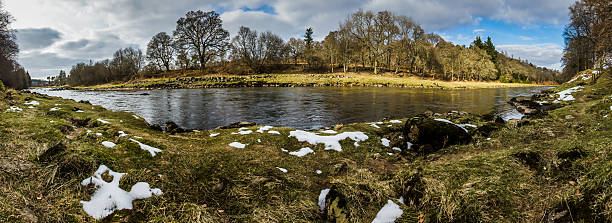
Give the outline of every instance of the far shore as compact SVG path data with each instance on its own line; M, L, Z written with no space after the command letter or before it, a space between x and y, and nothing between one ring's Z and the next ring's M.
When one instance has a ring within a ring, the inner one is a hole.
M137 90L160 89L187 89L210 88L255 87L387 87L410 88L466 89L487 88L537 87L544 86L555 86L553 85L493 82L475 81L448 81L422 78L415 76L404 77L392 74L386 74L378 75L358 73L328 73L326 74L271 74L249 75L233 75L217 74L190 76L185 76L162 78L147 78L132 80L125 82L115 82L106 84L91 86L81 86L69 87L66 89L91 90Z

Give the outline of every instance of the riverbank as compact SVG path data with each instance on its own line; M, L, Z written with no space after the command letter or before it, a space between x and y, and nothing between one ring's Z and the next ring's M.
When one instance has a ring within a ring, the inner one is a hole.
M357 123L332 127L326 131L305 132L283 127L249 126L169 134L150 127L142 118L126 112L112 112L101 107L42 95L14 91L0 92L0 180L0 221L15 222L82 222L91 220L90 214L84 210L81 201L105 201L104 196L91 200L97 188L89 184L93 179L116 180L106 173L90 179L101 165L126 175L116 176L120 188L134 193L119 194L129 198L145 198L133 201L133 209L116 210L106 218L111 221L196 222L286 222L293 221L316 222L368 222L385 213L398 216L397 222L477 222L563 222L580 220L602 222L612 220L612 141L612 88L612 80L605 75L593 86L582 80L560 86L533 100L545 104L558 100L554 109L517 121L502 122L490 116L476 116L459 112L443 114L426 113L415 119L384 120L374 123ZM463 137L443 141L417 137L428 129L440 135L451 129ZM406 140L414 144L409 149ZM446 120L462 125L449 124ZM116 189L112 184L106 188Z
M343 86L348 87L358 86L365 87L394 87L417 88L497 88L522 87L545 86L545 85L526 84L491 82L479 82L445 81L419 78L414 76L405 77L401 77L390 74L384 75L379 75L352 73L334 73L332 74L278 74L256 75L211 75L187 77L156 78L133 80L123 83L113 83L94 86L82 87L76 87L76 89L89 90L124 90L147 89L166 89L189 88L210 88L233 87L315 87L334 86L339 87Z

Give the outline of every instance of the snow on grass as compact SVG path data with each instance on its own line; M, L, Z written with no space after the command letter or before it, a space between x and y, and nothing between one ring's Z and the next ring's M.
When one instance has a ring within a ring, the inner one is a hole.
M246 127L242 127L237 130L239 131L245 131L249 129Z
M142 137L138 136L133 136L133 137L138 139L142 139Z
M129 140L138 144L142 150L146 150L146 151L150 152L151 156L156 156L156 153L161 152L163 151L161 150L142 143L136 140L132 139Z
M49 110L50 111L56 111L60 110L60 108L54 107Z
M87 129L86 134L88 134L92 133L92 130L88 130ZM52 122L54 121L52 120L51 120Z
M270 134L274 134L281 135L281 133L277 131L272 130L267 132Z
M127 134L123 131L118 131L119 137L125 137L129 135Z
M382 209L380 209L372 223L386 223L395 222L395 220L399 218L403 213L399 205L395 204L392 200L388 200L387 204L384 205Z
M367 123L371 125L369 126L376 128L381 128L375 123Z
M413 144L410 142L406 142L407 146L407 150L410 150Z
M296 131L291 131L289 137L294 137L300 142L307 142L311 144L311 145L315 145L321 143L325 145L325 150L329 150L342 151L342 147L341 146L340 141L349 138L355 141L355 145L358 146L358 142L367 140L369 137L362 132L344 132L336 135L322 136L315 134L317 133L308 132L301 130L294 130Z
M54 123L55 121L54 120L50 120L50 123Z
M213 133L208 136L212 137L215 137L221 134L219 133Z
M237 142L233 142L228 145L231 147L232 147L240 149L244 149L246 146L246 144L244 144Z
M24 110L16 106L11 106L10 108L5 111L8 112L20 112Z
M291 155L293 155L298 157L302 157L310 153L314 153L314 152L311 148L307 147L303 148L302 147L299 151L293 152L288 153Z
M524 117L524 114L520 113L517 109L512 109L512 111L502 113L501 116L501 117L504 121L508 121L513 119L520 120Z
M273 128L273 126L262 126L264 127L261 127L257 130L255 131L259 133L264 133L264 131L267 131Z
M275 167L281 171L281 172L286 173L288 172L288 170L284 168L277 167Z
M98 117L97 121L102 123L103 124L112 124L110 122L103 120L99 118Z
M612 110L612 106L610 106L610 110Z
M320 170L316 170L315 173L318 174L322 174L322 171Z
M262 142L261 139L257 139L257 142L260 143Z
M318 205L320 209L320 211L323 211L325 208L325 201L327 196L330 191L330 189L322 189L318 198Z
M390 145L390 140L385 138L383 138L382 137L381 142L385 147L389 147Z
M32 106L28 106L28 109L31 109L36 108Z
M320 133L331 134L337 134L337 132L333 130L323 130L319 132L322 132Z
M400 124L403 122L400 120L392 120L388 122L390 122L391 123L396 124Z
M81 110L78 110L75 112L79 113L83 113L85 111Z
M102 136L104 134L100 133L96 133L96 136Z
M160 195L164 193L158 188L151 189L149 184L145 182L139 182L133 185L130 191L128 192L120 188L119 186L121 178L126 174L123 173L114 172L104 165L101 165L91 178L84 179L81 183L81 185L86 186L93 184L97 189L89 201L80 201L83 205L83 209L87 214L96 219L101 219L111 214L116 210L133 209L133 204L131 203L135 200L149 198L155 195ZM111 182L107 182L103 180L102 175L107 171L113 178Z
M556 93L560 97L556 100L552 102L555 103L559 103L563 101L571 101L575 100L575 99L572 94L573 93L580 91L583 87L581 86L576 86L560 92Z
M34 101L27 102L23 104L28 105L36 106L40 105L40 103L36 101L32 100Z
M585 80L589 80L591 77L592 76L588 73L584 73L575 77L569 81L567 82L570 83L571 83L575 81L580 79ZM598 71L594 71L591 73L596 74L598 73Z
M397 151L399 152L403 151L398 147L393 147L392 149Z
M289 152L289 151L283 148L281 148L281 151L284 152Z
M108 148L112 148L116 146L116 144L112 142L107 141L103 141L105 142L102 142L102 145Z
M236 134L247 135L252 133L254 131L250 130L246 130L244 131L240 130L239 132L230 133L235 135Z
M138 120L141 118L135 115L133 115L131 116Z

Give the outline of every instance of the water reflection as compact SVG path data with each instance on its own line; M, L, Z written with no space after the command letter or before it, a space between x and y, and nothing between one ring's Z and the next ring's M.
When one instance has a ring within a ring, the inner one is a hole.
M412 116L429 110L435 112L445 112L453 110L482 114L495 110L501 112L509 109L506 101L515 96L528 96L543 88L487 89L464 89L456 90L420 89L351 87L353 88L233 88L154 90L148 91L77 91L73 90L59 91L51 91L47 89L32 89L36 92L76 100L86 100L109 109L132 112L141 116L151 123L160 124L170 120L186 128L207 129L240 121L252 121L257 123L305 129L329 126L340 123L349 123L381 120L386 117L396 118Z

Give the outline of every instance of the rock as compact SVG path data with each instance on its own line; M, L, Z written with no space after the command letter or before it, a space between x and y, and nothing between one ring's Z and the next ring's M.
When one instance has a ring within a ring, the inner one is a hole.
M84 100L81 100L77 103L81 103L90 105L92 104L88 101Z
M161 126L157 124L152 124L154 125L149 125L149 128L153 130L160 131L160 132L164 130L162 128Z
M334 126L333 130L337 131L343 128L343 124L338 124Z
M222 129L230 129L246 127L254 126L257 124L253 122L249 122L243 121L242 122L238 122L225 126L219 127Z
M415 151L422 154L428 154L439 150L449 145L465 144L470 142L472 138L465 130L456 125L450 123L438 121L429 118L421 117L416 117L406 122L404 129L404 139L408 142L412 143L411 151ZM406 143L403 143L405 149Z
M526 115L534 115L541 114L543 113L542 106L539 104L531 100L527 99L522 99L512 98L508 103L515 107L518 111Z
M72 111L75 112L81 110L81 109L77 107L73 107Z
M182 128L181 128L175 123L171 121L169 121L165 123L165 131L170 134L174 134L187 132L186 131L186 130Z
M489 137L490 136L492 132L496 131L504 127L504 124L502 124L495 122L489 122L479 127L474 131L482 136L487 137Z

